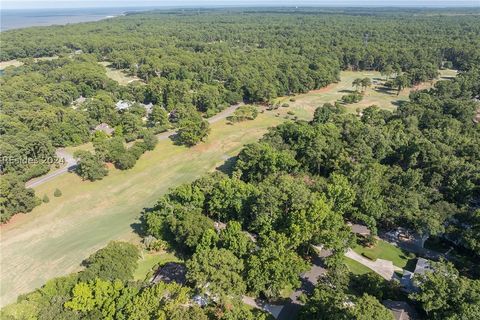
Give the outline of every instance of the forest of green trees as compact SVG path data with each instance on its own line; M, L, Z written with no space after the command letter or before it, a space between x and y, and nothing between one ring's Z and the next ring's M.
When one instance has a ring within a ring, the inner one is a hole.
M140 13L100 22L2 32L1 60L24 59L24 66L6 69L0 80L1 221L7 221L14 213L30 211L40 201L24 182L47 172L56 148L93 141L94 152L80 151L74 155L79 161L77 172L83 179L97 180L106 175L105 161L123 169L131 168L142 153L155 147L155 134L172 127L177 128L180 142L189 146L199 143L210 132L205 118L238 101L268 104L276 97L317 89L338 80L339 70L380 70L397 90L436 78L438 69L449 66L460 71L455 79L438 81L432 89L412 92L409 100L392 112L370 106L357 115L345 112L341 104L318 106L312 121L288 121L272 129L258 142L243 147L230 171L213 173L173 189L141 214L145 238L158 239L185 261L187 285L133 281L139 253L135 245L114 241L85 260L83 271L50 281L3 310L1 319L267 319L266 315L248 308L240 302L243 295L274 301L286 289L300 288L299 274L307 270L314 246L320 245L334 253L324 261L328 270L300 310L300 319L388 319L392 314L380 303L384 299L406 298L426 319L478 319L480 315L480 130L474 120L480 94L480 25L476 16L412 15L407 11L394 15L380 10L376 14L273 11L189 11ZM454 245L473 263L438 261L431 266L436 271L422 277L418 292L405 296L397 286L371 275L355 276L347 272L343 254L356 240L346 221L365 223L375 236L378 231L401 227L429 236L441 235L457 240ZM122 86L107 77L99 61L109 61L117 68L127 70L145 81ZM256 110L244 106L228 120L234 122L257 117ZM196 293L210 298L209 305L203 309L188 301ZM112 136L92 131L101 122L114 128ZM115 103L121 99L135 103L127 110L116 110ZM60 56L56 60L33 62L33 57ZM88 98L78 106L72 103L81 97ZM359 79L357 86L366 88L369 84ZM141 104L153 104L150 114ZM30 157L34 162L13 161ZM136 141L127 149L125 143Z
M401 294L394 283L387 283L373 275L353 276L345 269L343 254L355 239L345 221L361 221L374 230L401 226L426 234L453 233L461 239L459 243L471 258L479 260L479 211L477 207L480 183L480 138L478 127L472 120L478 105L472 99L480 94L480 70L473 69L460 74L455 80L438 82L433 89L412 93L409 102L392 112L369 106L360 117L344 112L341 107L328 104L317 109L311 122L288 122L270 130L261 141L247 146L241 151L230 174L216 172L172 190L143 214L146 235L167 242L169 247L186 260L188 288L173 284L144 285L130 281L138 253L127 244L111 244L85 261L86 271L49 282L46 286L20 299L16 306L42 319L90 319L100 316L115 319L151 319L167 315L167 319L259 319L236 302L243 294L275 300L285 288L300 287L299 274L308 269L308 256L312 254L312 245L321 245L334 253L325 260L328 271L300 312L301 319L389 319L389 311L379 302L386 298L395 299ZM420 291L409 296L421 314L433 319L475 319L480 313L480 284L478 268L467 270L461 267L462 275L451 262L438 262L432 266L437 272L426 275L420 286ZM207 309L179 307L194 293L207 295L213 299ZM219 222L227 224L223 230L214 228ZM347 301L353 302L354 307L348 307Z
M474 16L413 16L405 12L393 15L387 12L338 14L318 11L215 10L177 12L162 11L129 15L105 21L53 27L31 28L2 32L2 47L0 60L23 59L24 66L6 68L0 80L1 115L0 162L2 169L2 196L1 221L6 221L16 212L28 212L39 202L30 191L23 187L25 181L47 173L55 156L55 148L82 144L94 138L91 130L103 122L115 129L114 135L130 142L142 137L146 131L157 133L172 127L181 128L180 142L190 145L200 142L208 132L208 127L197 112L207 117L230 105L241 101L267 103L275 97L317 89L337 80L340 70L378 70L390 78L389 85L399 89L437 77L437 68L448 67L465 70L479 64L480 26ZM115 68L124 69L144 80L145 85L137 81L123 86L108 78L100 61L110 61ZM132 167L137 150L114 162L119 169ZM121 100L135 103L126 110L117 110L114 104ZM33 57L58 56L55 60L34 62ZM154 104L149 113L142 104ZM94 171L101 173L101 167L97 166ZM87 99L78 104L79 98Z

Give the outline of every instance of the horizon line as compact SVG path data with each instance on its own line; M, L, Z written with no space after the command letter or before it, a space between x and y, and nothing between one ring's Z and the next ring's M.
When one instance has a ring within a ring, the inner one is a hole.
M157 5L133 5L111 6L80 6L40 7L17 7L3 6L0 11L9 10L41 10L64 9L110 9L135 8L148 10L149 9L203 9L242 8L292 8L296 9L319 8L343 8L375 8L396 9L400 8L405 9L452 9L475 8L480 8L480 4L440 5L427 5L429 4L415 5L410 4L406 5L399 4L381 5L376 5L372 4L368 5L357 4L341 5L307 5L303 6L299 5L270 5L266 4L260 5L236 5L232 4L232 5Z

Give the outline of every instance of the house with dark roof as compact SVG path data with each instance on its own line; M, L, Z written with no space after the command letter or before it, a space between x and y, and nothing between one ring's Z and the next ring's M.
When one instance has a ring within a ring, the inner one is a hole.
M114 131L114 129L109 126L109 125L105 123L102 123L98 125L94 128L94 131L101 131L108 135L112 135L112 134Z
M177 283L183 285L186 283L186 268L184 264L172 262L169 262L158 268L155 274L150 281L151 283L155 284L161 281L168 283L176 282Z
M391 311L395 319L396 320L411 320L418 319L418 315L412 306L410 306L407 302L403 301L386 300L382 302L382 304Z
M358 235L365 236L365 237L370 235L371 233L367 226L359 224L346 223L351 227L352 232Z

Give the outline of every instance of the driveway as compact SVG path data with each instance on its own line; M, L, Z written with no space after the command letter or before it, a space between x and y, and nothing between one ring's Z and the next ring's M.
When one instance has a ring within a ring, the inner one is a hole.
M243 302L251 306L268 312L274 316L278 320L291 320L296 318L300 309L303 304L298 298L303 294L311 294L316 286L319 277L327 271L323 266L322 260L332 253L326 250L322 250L318 246L318 255L313 259L311 269L301 275L301 287L292 293L289 298L289 301L283 305L276 305L265 303L261 301L257 301L250 297L243 297Z
M400 280L398 276L395 273L395 271L402 271L402 269L393 265L392 261L382 259L378 259L374 261L364 257L351 249L347 249L349 250L345 253L345 256L350 258L358 262L374 271L385 279L390 280L395 279Z

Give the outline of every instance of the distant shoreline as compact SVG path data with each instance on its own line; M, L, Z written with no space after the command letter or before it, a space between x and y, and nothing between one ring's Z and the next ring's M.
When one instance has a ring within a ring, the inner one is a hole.
M236 6L232 5L214 6L202 6L198 7L177 5L178 6L150 6L128 7L104 7L94 8L90 7L82 8L52 8L18 9L9 8L1 10L0 32L22 29L32 27L41 27L89 22L93 22L141 12L156 10L207 10L211 9L218 10L227 10L246 9L263 10L280 9L278 10L293 9L304 10L311 9L320 10L318 9L347 11L348 10L361 11L370 8L390 10L405 10L432 11L431 14L448 14L448 11L457 11L457 14L464 15L479 15L480 5L471 7L461 6L457 7L429 6L420 6L416 7L412 6L303 6L299 7L291 6L268 6L264 5ZM470 12L473 8L474 12Z
M58 25L64 25L77 23L98 21L122 16L129 12L142 11L144 10L129 8L83 8L71 9L1 9L1 19L0 32L22 29L32 27L42 27Z

